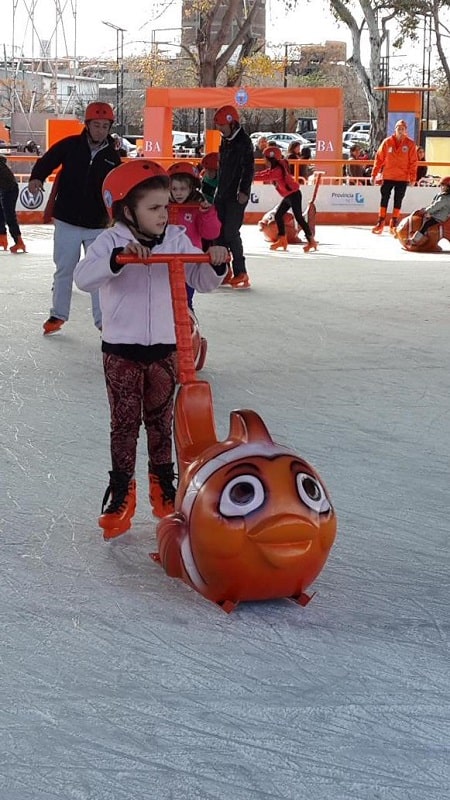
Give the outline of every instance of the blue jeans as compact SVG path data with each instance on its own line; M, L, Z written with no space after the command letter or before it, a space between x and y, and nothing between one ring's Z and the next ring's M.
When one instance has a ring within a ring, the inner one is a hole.
M52 307L49 315L68 321L72 294L74 269L80 259L82 245L85 253L90 245L104 229L91 229L72 225L60 220L55 219L53 258L56 268L53 278L52 301ZM91 292L92 313L96 327L101 329L101 312L98 291Z

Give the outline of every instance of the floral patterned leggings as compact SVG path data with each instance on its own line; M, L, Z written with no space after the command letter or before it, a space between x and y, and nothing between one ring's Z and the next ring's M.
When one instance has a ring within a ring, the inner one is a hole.
M110 436L112 469L133 475L135 471L137 444L140 426L143 420L146 430L149 461L153 467L172 462L172 432L174 397L176 386L176 353L174 352L163 359L150 363L131 361L119 356L108 353L103 353L103 364L111 416L111 432Z

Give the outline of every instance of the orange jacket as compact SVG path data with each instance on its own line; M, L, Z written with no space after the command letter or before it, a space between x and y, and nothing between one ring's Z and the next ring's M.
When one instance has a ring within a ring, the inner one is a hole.
M401 141L397 139L395 135L393 135L384 139L377 151L372 172L372 179L381 172L385 180L403 181L413 183L416 181L417 160L417 148L415 142L408 137L404 137Z

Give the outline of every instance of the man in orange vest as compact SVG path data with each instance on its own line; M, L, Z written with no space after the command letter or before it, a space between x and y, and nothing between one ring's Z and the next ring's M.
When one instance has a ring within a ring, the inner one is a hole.
M394 134L383 140L377 151L372 172L372 182L375 183L377 176L382 175L380 208L378 221L371 233L382 234L385 224L387 208L392 190L394 190L394 206L390 223L390 232L394 234L397 224L402 202L408 185L414 185L416 180L417 162L417 148L415 143L407 134L407 124L403 119L396 121Z

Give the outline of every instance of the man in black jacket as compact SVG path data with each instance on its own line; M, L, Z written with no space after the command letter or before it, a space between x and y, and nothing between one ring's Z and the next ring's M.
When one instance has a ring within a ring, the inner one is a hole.
M44 334L53 334L69 319L74 269L80 258L82 245L85 252L98 235L108 225L108 215L102 199L102 183L107 174L122 162L109 132L115 118L109 103L93 102L88 105L85 112L85 127L80 134L67 137L57 142L35 163L30 176L28 187L33 196L41 190L45 180L56 168L61 167L56 179L57 187L51 215L54 219L54 250L53 254L56 270L54 274L52 306L49 317L43 325ZM101 313L97 291L90 295L95 326L101 329Z
M218 183L214 202L222 227L217 243L228 247L232 254L233 275L229 281L234 288L246 288L250 286L249 279L246 268L240 229L243 222L245 208L249 200L254 170L254 152L251 140L239 123L239 113L235 107L226 105L215 111L214 123L221 133L222 137L219 153Z

